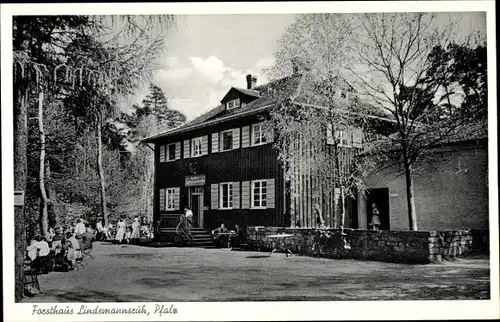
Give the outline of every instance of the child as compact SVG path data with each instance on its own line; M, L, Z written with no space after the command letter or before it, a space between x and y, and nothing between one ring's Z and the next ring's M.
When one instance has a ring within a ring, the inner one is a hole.
M131 231L130 227L127 227L126 230L125 236L125 240L127 244L130 243L131 235Z

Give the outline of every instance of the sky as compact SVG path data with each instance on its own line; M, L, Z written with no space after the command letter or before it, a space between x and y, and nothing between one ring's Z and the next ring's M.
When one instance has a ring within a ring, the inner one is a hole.
M183 112L189 121L216 106L231 86L246 87L246 74L257 75L257 85L269 82L262 70L270 66L273 62L273 54L277 49L277 42L286 29L294 20L294 15L264 15L193 15L183 16L175 29L170 31L166 35L164 52L158 62L165 67L154 72L153 83L161 88L169 99L169 107ZM132 103L140 102L148 92L147 87L122 104L122 110L128 112Z
M259 85L269 82L262 70L273 65L273 53L278 50L278 41L295 18L294 14L254 14L250 15L220 14L218 15L185 15L180 18L176 27L166 33L164 41L164 50L158 62L164 67L154 73L152 82L164 91L169 101L169 107L180 111L186 115L188 121L217 106L231 86L246 87L246 74L257 75ZM461 15L460 31L468 33L472 29L485 30L485 15L481 13L463 13ZM143 89L121 104L122 111L129 112L133 103L140 103L148 93L147 84ZM437 24L446 24L451 19L456 19L456 14L439 13L437 20Z

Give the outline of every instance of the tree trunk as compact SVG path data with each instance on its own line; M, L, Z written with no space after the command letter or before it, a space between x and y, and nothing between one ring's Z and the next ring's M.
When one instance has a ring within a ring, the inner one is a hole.
M43 115L43 102L44 96L43 89L40 89L39 93L38 102L38 120L39 128L40 146L39 169L39 187L41 195L40 214L40 226L42 236L47 236L48 232L48 200L45 185L45 137Z
M50 163L47 159L45 163L46 192L47 190L48 206L49 226L55 227L61 224L61 220L60 215L56 208L55 202L56 200L56 196L51 184L51 176Z
M14 84L14 168L14 191L26 191L27 175L27 143L28 135L27 120L28 98L27 86L23 81L19 81ZM14 210L15 249L15 300L19 301L23 298L24 292L24 259L26 248L25 211L25 206L16 206Z
M344 189L341 185L340 190L339 204L340 214L340 227L339 227L342 233L343 232L345 221L345 196Z
M408 211L409 225L409 229L416 232L417 228L416 211L415 204L413 186L413 175L411 166L405 161L405 177L406 181L407 199Z
M100 117L97 123L96 121L97 131L97 136L98 152L97 157L98 169L101 187L101 211L103 215L104 221L104 225L107 227L109 223L106 202L107 204L106 191L105 179L104 170L102 164L102 138L101 121Z

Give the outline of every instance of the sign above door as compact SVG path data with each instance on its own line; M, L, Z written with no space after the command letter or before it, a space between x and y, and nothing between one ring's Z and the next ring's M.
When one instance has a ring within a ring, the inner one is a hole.
M185 185L186 187L201 186L205 185L205 176L204 174L202 175L198 175L186 176L185 179Z

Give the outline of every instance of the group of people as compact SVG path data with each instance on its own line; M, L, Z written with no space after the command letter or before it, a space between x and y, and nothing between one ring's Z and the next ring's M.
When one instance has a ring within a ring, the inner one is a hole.
M85 224L82 219L78 219L74 227L69 226L65 228L61 227L49 228L47 234L44 236L39 235L32 239L26 250L26 257L30 262L29 264L31 268L43 274L46 274L53 270L66 271L71 270L74 266L76 261L82 258L82 250L88 249L92 247L92 243L95 239L95 233L89 223Z
M227 229L223 222L219 227L211 231L215 247L223 247L227 246L229 247L240 246L245 239L245 234L244 229L242 229L236 224L232 230Z
M129 243L138 244L141 237L152 238L152 233L150 228L146 225L141 225L138 217L135 218L131 225L127 225L126 221L120 217L116 224L116 231L111 223L107 226L103 226L102 221L98 221L96 225L97 235L97 240L105 240L114 241L118 243Z

